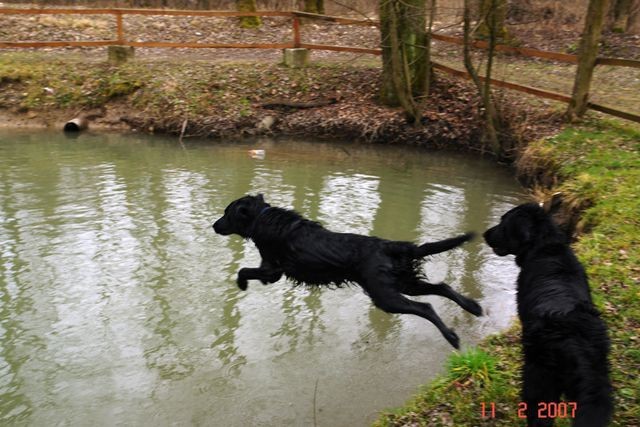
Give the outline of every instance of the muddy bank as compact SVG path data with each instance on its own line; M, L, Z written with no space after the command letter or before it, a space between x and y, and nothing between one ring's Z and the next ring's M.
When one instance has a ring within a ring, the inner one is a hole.
M263 135L278 136L294 135L324 138L347 138L369 143L408 143L440 148L463 149L468 145L465 141L476 139L479 131L475 122L475 112L469 110L463 120L452 122L447 119L447 114L441 112L425 113L425 123L418 127L408 124L401 110L389 109L378 105L373 102L367 104L340 100L324 106L305 108L290 107L291 101L281 99L266 102L270 104L278 103L275 107L250 106L247 113L238 115L219 113L188 115L154 113L140 109L122 100L106 103L98 108L64 108L52 110L13 108L0 109L0 128L41 128L62 129L65 123L72 118L89 116L89 129L96 130L171 134L178 136L182 135L185 140L192 137L216 139Z
M190 63L188 67L181 62L136 60L118 67L104 62L85 62L76 59L56 60L38 53L9 53L0 57L0 110L3 126L31 126L62 127L66 121L79 115L91 116L90 129L130 130L198 137L219 138L258 135L297 135L327 138L346 138L372 143L403 143L436 148L481 150L478 103L475 90L465 82L438 74L431 96L421 101L423 116L421 126L410 125L400 109L382 106L377 101L380 78L380 67L326 63L317 63L306 69L290 69L274 63ZM523 140L539 131L542 121L531 119L547 112L533 110L520 99L503 97L507 119L505 138Z

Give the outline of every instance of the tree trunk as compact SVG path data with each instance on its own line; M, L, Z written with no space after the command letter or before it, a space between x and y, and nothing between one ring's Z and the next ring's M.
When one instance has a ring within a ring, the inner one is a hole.
M426 65L424 81L425 82L424 95L428 96L430 92L431 88L431 84L434 79L433 68L430 60L431 56L431 39L433 24L435 19L436 9L436 0L430 0L429 11L429 15L428 28L426 36L425 45L425 49Z
M627 26L626 33L633 34L640 34L640 0L633 0L631 4Z
M392 106L402 106L412 121L419 122L420 115L413 97L425 95L428 86L427 81L427 76L430 65L426 43L427 39L425 9L425 0L380 0L380 20L381 42L383 54L383 63L382 84L380 98L384 104Z
M256 5L256 0L236 0L236 5L237 11L242 12L254 12L257 10ZM240 26L243 28L256 28L261 25L261 21L260 17L256 16L248 16L246 17L240 17Z
M612 2L613 22L611 28L612 32L623 33L627 32L630 13L631 11L632 0L613 0Z
M323 14L325 13L324 4L324 0L304 0L304 12L319 14Z
M499 27L498 16L490 12L488 14L487 27L489 39L489 46L485 80L483 84L477 72L472 63L471 56L471 37L472 37L470 25L471 15L469 0L464 0L464 32L463 36L464 40L463 55L465 68L470 75L477 89L481 99L484 110L484 119L485 125L483 131L483 145L488 144L492 152L499 156L503 156L501 145L498 138L499 120L497 112L491 96L490 80L493 62L493 58ZM499 0L494 0L497 4Z
M608 4L608 0L590 0L589 4L584 28L580 43L578 54L578 63L571 100L565 116L570 122L581 116L587 111L589 91L598 52L598 48Z
M478 20L479 24L478 28L476 32L476 37L484 39L488 39L490 36L489 22L495 23L494 26L495 37L500 40L505 40L508 38L508 34L505 23L507 12L507 0L481 0L480 4Z

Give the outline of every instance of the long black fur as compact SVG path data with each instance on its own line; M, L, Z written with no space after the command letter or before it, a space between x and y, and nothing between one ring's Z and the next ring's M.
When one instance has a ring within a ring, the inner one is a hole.
M586 273L567 243L565 235L557 228L543 208L536 204L532 203L518 206L505 214L498 225L487 230L484 234L485 240L498 256L513 254L517 264L521 269L517 282L517 307L523 330L522 340L524 355L522 399L527 405L528 426L553 426L553 418L538 418L539 405L559 401L563 394L567 402L576 402L578 406L572 426L606 427L611 417L613 408L607 356L609 351L609 342L606 326L592 303Z
M238 271L237 283L240 289L246 290L248 280L256 279L265 284L276 282L283 274L298 284L338 286L349 283L359 284L371 298L377 307L389 313L401 313L418 315L432 322L454 348L459 348L459 339L455 332L444 324L430 304L419 302L407 298L401 294L413 296L435 294L451 299L464 309L477 316L481 315L482 309L474 300L459 294L446 284L432 284L427 282L420 271L420 261L423 257L452 249L471 239L472 235L468 234L418 246L410 242L392 241L356 234L331 232L316 222L306 219L294 211L270 206L261 195L243 197L231 203L225 210L225 214L212 225L216 233L223 235L237 234L254 242L263 260L258 268L243 268Z

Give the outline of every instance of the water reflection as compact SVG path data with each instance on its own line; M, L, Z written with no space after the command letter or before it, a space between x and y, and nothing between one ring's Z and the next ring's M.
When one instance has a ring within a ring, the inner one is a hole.
M271 204L293 208L335 231L353 232L423 243L471 230L483 230L522 197L507 173L477 159L385 147L366 147L265 140L257 144L268 151L265 160L250 159L247 144L192 144L185 150L170 140L86 134L70 141L60 134L0 134L0 424L150 424L301 425L313 423L313 395L320 425L365 425L377 410L402 403L415 387L433 375L451 349L432 325L418 317L389 315L376 309L358 287L319 291L282 282L268 286L252 282L247 293L234 286L237 269L259 264L259 254L251 242L215 235L209 227L229 201L245 193L262 192ZM428 259L424 270L432 281L444 281L479 300L490 314L478 320L443 298L425 296L468 345L507 324L514 313L513 284L516 273L511 261L497 258L478 240L462 248Z

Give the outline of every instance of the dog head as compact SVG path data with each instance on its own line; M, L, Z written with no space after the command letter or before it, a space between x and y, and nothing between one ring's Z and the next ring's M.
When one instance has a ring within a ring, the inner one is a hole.
M486 242L498 256L504 256L509 254L518 255L522 253L535 244L541 242L555 242L563 237L551 220L544 208L535 203L529 203L515 207L503 215L499 224L487 230L483 235Z
M264 210L271 205L265 202L262 193L255 196L247 195L234 201L227 206L222 217L217 220L213 225L214 230L217 234L224 235L237 234L245 238L250 238L253 229L255 220Z

